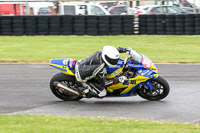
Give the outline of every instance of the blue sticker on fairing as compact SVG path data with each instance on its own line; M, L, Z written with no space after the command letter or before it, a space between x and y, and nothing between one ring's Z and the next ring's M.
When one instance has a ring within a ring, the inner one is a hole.
M124 81L123 85L126 85L133 84L131 85L136 84L136 80L130 80L132 81L127 80L125 81Z
M50 63L53 64L61 65L68 66L69 62L70 59L68 58L63 58L61 59L52 59Z
M70 58L69 65L69 69L72 69L70 70L74 69L76 61L71 59Z
M124 81L123 85L129 85L129 81Z
M157 73L151 70L141 70L143 71L139 71L138 74L139 75L146 77L150 77L152 75Z
M124 64L122 63L125 61L120 58L118 61L118 63L115 67L111 67L107 66L106 69L107 69L107 73L110 74L112 73L116 70L121 67L123 67Z

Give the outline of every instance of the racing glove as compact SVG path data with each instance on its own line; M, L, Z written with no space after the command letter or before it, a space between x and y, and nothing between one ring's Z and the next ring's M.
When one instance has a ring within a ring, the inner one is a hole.
M131 47L123 48L124 47L119 47L116 49L120 52L118 53L126 53L130 54L130 53L132 49Z
M131 47L129 47L125 48L121 47L116 48L118 49L119 53L125 53L129 54L132 60L133 61L137 62L141 62L141 57L142 59L141 55L134 50L133 51Z
M128 53L130 55L132 51L132 48L130 47L126 47L128 48L124 48L126 49L126 53Z

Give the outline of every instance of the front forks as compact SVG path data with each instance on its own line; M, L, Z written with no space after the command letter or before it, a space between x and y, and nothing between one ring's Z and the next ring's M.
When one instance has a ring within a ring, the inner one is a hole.
M149 81L144 83L148 88L150 91L154 90L154 88L150 82Z

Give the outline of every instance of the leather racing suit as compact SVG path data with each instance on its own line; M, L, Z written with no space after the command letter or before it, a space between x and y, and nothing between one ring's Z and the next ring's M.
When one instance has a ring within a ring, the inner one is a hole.
M117 84L119 82L124 82L125 79L122 77L116 77L113 79L106 79L105 75L107 74L106 66L107 66L105 62L103 61L102 56L102 50L100 50L98 51L86 58L77 62L75 68L75 76L78 82L79 82L83 85L78 87L79 92L85 97L104 97L106 94L106 90L105 88L113 84ZM118 53L129 53L130 55L131 48L124 48L120 47L116 49L120 52Z

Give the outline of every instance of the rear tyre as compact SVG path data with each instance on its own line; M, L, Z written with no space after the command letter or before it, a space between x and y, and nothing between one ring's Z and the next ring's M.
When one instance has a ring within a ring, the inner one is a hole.
M70 76L62 73L57 73L59 74L54 75L50 81L50 88L53 94L58 98L65 101L77 101L81 99L83 97L77 96L73 96L68 93L63 89L62 88L58 88L54 86L54 82L61 82L62 84L66 84L66 85L70 84L70 86L73 86L75 82L76 81L74 76Z
M138 90L137 89L137 94L141 97L148 100L153 101L158 101L165 98L169 93L170 89L168 82L163 78L159 76L158 78L151 81L150 82L151 84L154 88L154 90L150 91L145 84L142 84Z

